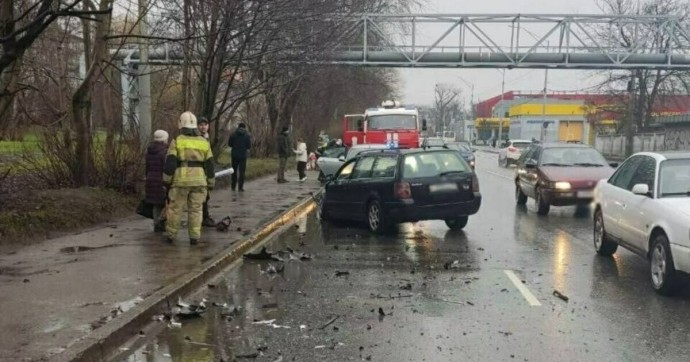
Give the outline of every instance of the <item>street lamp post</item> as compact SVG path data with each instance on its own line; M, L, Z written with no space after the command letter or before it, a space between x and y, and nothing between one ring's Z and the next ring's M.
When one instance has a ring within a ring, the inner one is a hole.
M495 144L499 145L502 140L502 133L503 129L502 124L503 126L503 120L504 112L500 112L498 115L499 121L499 126L497 143ZM505 88L505 69L503 69L502 74L501 100L500 105L502 107L503 107Z

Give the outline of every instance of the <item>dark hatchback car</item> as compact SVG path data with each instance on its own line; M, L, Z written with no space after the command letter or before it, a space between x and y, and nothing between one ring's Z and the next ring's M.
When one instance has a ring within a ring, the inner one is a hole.
M457 230L461 229L467 224L468 216L476 213L479 209L481 202L478 179L472 169L455 151L442 149L399 149L366 152L345 163L340 169L327 183L321 204L320 213L322 219L341 219L367 222L370 230L374 232L382 232L389 229L397 223L439 219L444 220L449 228Z
M546 143L542 144L534 144L524 151L517 163L515 178L517 203L523 205L527 202L528 197L535 198L539 215L547 215L551 206L561 206L578 205L578 213L588 208L594 197L593 190L599 180L608 178L613 174L616 164L608 164L604 157L595 149L588 145L565 143Z
M466 162L475 170L476 162L475 156L474 154L475 150L470 147L469 143L463 142L452 142L444 144L446 148L457 151Z

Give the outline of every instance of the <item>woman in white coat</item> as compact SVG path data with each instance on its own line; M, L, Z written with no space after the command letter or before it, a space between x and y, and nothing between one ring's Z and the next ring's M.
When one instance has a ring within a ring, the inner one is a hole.
M297 141L297 149L292 151L296 154L297 164L297 170L299 174L299 181L302 182L306 180L306 175L305 171L308 159L308 155L307 148L306 144L300 136Z

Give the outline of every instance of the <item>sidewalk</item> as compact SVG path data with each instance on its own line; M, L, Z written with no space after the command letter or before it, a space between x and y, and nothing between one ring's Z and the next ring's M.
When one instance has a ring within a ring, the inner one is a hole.
M316 172L308 172L308 181L301 183L295 181L282 185L276 183L275 175L247 182L243 193L223 189L212 191L209 213L218 221L228 215L234 220L229 232L225 233L204 227L199 245L190 246L185 228L178 235L178 240L172 245L165 243L162 234L153 233L151 220L133 217L79 234L46 241L23 248L16 252L0 255L0 318L0 361L49 360L51 356L61 352L107 322L119 310L126 311L154 292L170 284L183 275L200 268L204 262L231 249L233 244L245 238L257 228L319 189ZM287 180L297 180L296 173L290 172Z

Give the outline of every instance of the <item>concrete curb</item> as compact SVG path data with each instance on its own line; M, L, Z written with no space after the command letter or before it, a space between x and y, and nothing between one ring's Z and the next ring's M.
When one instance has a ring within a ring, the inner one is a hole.
M310 197L301 201L278 216L264 223L259 227L259 231L229 248L222 254L208 261L199 269L187 273L171 284L155 292L135 307L121 315L77 342L58 355L49 357L51 361L84 361L93 362L106 360L118 351L114 350L128 341L134 336L145 326L151 322L154 315L160 314L176 303L178 297L185 295L202 286L206 281L243 256L246 252L266 239L269 235L283 227L299 215L312 210L315 206L314 199Z

